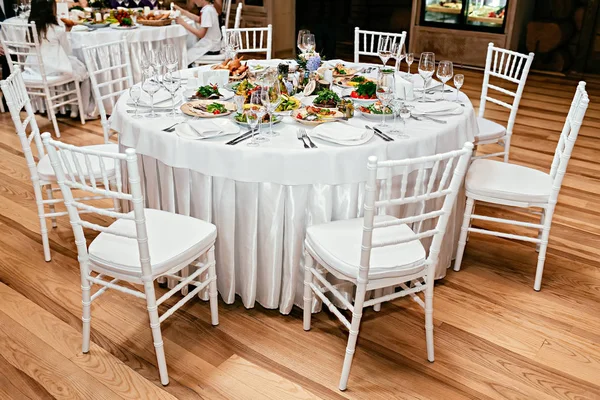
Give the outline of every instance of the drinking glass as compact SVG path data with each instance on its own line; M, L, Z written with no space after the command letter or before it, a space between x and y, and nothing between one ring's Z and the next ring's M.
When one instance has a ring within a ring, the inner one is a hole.
M169 117L177 117L180 113L175 110L175 96L178 91L181 87L181 77L179 71L174 71L172 72L168 72L163 76L162 83L163 87L168 91L171 96L172 108L171 112L166 115Z
M455 102L457 103L461 103L461 101L459 99L460 88L463 86L464 82L464 75L462 74L458 74L454 76L454 84L457 90L457 92Z
M259 120L259 117L256 110L252 108L251 108L247 111L246 115L246 119L249 126L251 130L251 136L252 136L250 141L247 145L250 147L255 147L259 146L259 142L256 140L255 131L256 128Z
M133 117L137 119L141 117L138 114L138 107L141 94L142 91L139 85L133 85L129 90L129 95L133 102L134 102L135 108L135 113Z
M380 37L378 43L378 54L383 64L383 68L385 68L388 61L392 55L392 50L393 42L392 38L388 37Z
M235 95L234 98L234 103L236 106L236 110L238 114L242 114L244 110L243 109L245 101L245 96L239 95Z
M411 66L414 61L414 53L407 53L405 58L406 62L408 65L408 74L412 73L411 72Z
M445 99L445 85L453 76L453 63L450 61L444 60L439 62L437 72L437 76L443 84L441 100L444 101Z
M402 106L399 112L401 118L403 122L403 134L405 138L409 138L409 135L407 134L406 125L407 120L410 118L411 114L410 108L409 108L405 105L403 106Z
M256 91L252 93L250 101L252 111L254 111L258 118L258 132L254 140L257 142L267 142L269 141L268 137L262 136L262 130L263 118L266 114L266 108L262 105L261 96L262 92L266 90L265 88L260 88L262 89Z
M435 71L435 57L434 53L428 52L422 53L420 58L418 70L420 75L424 82L423 89L423 94L420 102L426 102L426 93L427 87L432 78Z
M307 34L311 34L309 30L299 30L297 38L297 46L301 53L303 54L306 50L305 46L303 42L303 36Z
M390 103L394 98L395 80L394 72L387 72L381 69L378 74L376 92L377 97L381 103L383 111L382 122L379 126L382 127L387 127L386 122L386 108L389 107Z
M165 56L164 52L160 49L153 49L150 53L150 63L154 70L158 79L160 80L160 77L162 72L162 68L166 63Z
M270 89L263 90L261 93L261 99L262 105L266 108L267 114L269 117L269 131L268 136L274 137L279 135L279 133L273 131L273 119L275 115L275 111L282 101L280 88L278 84L276 84Z
M309 33L304 35L303 36L302 42L305 48L305 53L309 53L314 51L316 43L314 34Z
M160 116L154 112L154 101L153 97L160 88L160 84L156 75L149 71L145 72L143 75L142 86L142 90L147 93L150 97L151 101L151 112L148 114L146 114L146 118L156 118Z
M404 43L400 44L400 42L396 42L398 43L395 43L392 49L393 53L394 53L394 57L397 61L397 65L398 71L401 71L401 63L406 57L406 49Z
M179 59L178 54L176 47L172 44L168 44L165 49L165 59L166 63L167 71L170 72L174 71L177 67L179 63Z

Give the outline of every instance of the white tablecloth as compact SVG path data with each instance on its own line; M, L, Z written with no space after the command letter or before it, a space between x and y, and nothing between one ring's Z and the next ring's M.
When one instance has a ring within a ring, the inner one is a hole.
M256 148L246 147L246 142L233 146L223 144L232 137L203 140L190 140L160 130L175 123L173 119L134 119L125 111L130 108L126 94L120 99L112 118L112 128L119 132L120 145L134 149L140 154L146 206L201 218L214 223L218 229L216 248L218 284L219 292L226 303L232 303L237 293L246 307L253 307L256 302L267 308L278 308L284 314L288 314L294 304L302 307L303 275L303 243L306 226L334 220L354 218L362 216L362 209L367 158L374 154L382 160L424 156L462 148L465 142L472 141L478 128L474 111L467 98L463 114L447 118L448 124L408 120L409 139L386 142L376 136L365 145L345 147L314 139L319 149L305 149L296 136L296 130L300 125L289 117L274 127L281 134ZM440 256L436 277L443 277L455 251L464 200L459 197ZM350 121L351 125L361 126L374 123L359 117Z

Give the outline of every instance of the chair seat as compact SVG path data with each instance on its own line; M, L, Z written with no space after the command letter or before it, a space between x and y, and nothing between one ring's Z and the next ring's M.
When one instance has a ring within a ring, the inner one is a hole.
M552 185L552 179L548 174L528 167L491 160L481 159L474 161L469 168L465 181L465 185L468 196L479 198L484 197L511 201L531 203L546 203L550 196Z
M55 173L50 163L50 159L46 153L39 162L37 166L39 176L41 180L49 182L56 181ZM103 144L99 145L81 146L84 148L98 151L114 153L119 153L118 144ZM101 178L102 174L100 164L97 157L89 157L92 169L95 178ZM105 167L107 174L109 177L114 175L114 159L105 159ZM81 167L85 169L85 161L84 156L80 153L74 153Z
M479 116L477 119L479 129L479 133L475 137L475 144L499 139L506 135L506 128L503 126L497 123Z
M144 209L145 214L151 265L154 277L184 263L189 263L213 244L217 236L217 230L213 224L191 217L154 209ZM113 272L139 279L142 275L137 240L113 235L102 232L92 241L89 247L89 257L92 264L92 269L99 272ZM109 226L113 230L129 233L135 236L136 232L135 220L119 219Z
M362 235L363 229L363 218L344 220L307 227L306 243L310 250L319 258L328 265L348 277L357 278L360 264ZM413 274L423 270L426 259L426 252L419 240L401 244L372 249L370 262L369 279L374 279L405 276ZM405 224L383 228L376 228L373 233L373 243L410 236L415 234L408 225ZM398 219L391 216L376 216L375 222L387 221Z
M72 82L75 80L73 75L63 74L61 75L52 75L46 77L48 84L52 86L60 85ZM41 75L30 73L23 73L23 79L26 87L44 87Z

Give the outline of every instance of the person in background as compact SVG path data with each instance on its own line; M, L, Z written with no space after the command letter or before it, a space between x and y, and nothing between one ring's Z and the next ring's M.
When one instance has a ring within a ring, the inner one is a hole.
M46 0L31 0L31 11L28 23L35 22L39 38L40 50L45 71L47 76L56 76L66 74L72 75L81 82L82 101L84 109L79 111L89 115L93 113L94 103L91 99L91 93L87 70L82 62L73 56L70 44L64 27L59 26L56 15L56 2ZM23 74L25 79L40 79L40 73L35 55L29 55L26 60L27 65ZM72 109L71 116L76 117L76 112Z
M204 55L216 55L220 54L222 37L219 25L219 20L218 13L214 5L214 0L194 0L194 4L201 9L198 16L176 5L175 9L181 11L182 15L176 19L176 22L185 28L191 35L195 36L194 41L188 43L188 64L192 64L196 60Z
M8 19L16 16L14 11L13 6L15 0L0 0L0 23ZM4 53L4 48L0 45L0 64L2 71L2 80L9 76L10 72L9 66Z

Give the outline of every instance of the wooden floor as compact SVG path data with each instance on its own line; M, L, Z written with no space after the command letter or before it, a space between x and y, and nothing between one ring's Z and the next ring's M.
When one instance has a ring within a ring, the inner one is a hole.
M422 311L408 299L384 304L381 314L366 310L347 392L336 390L348 332L326 311L314 316L312 331L304 333L298 308L287 316L259 307L247 311L238 300L234 305L219 304L220 326L211 327L208 303L193 300L162 326L171 381L168 387L160 386L144 302L110 291L92 305L92 348L87 356L80 353L81 309L79 273L72 233L66 218L59 219L59 227L50 233L53 261L45 264L28 170L8 113L0 115L0 399L107 399L118 398L141 399L392 399L600 399L600 125L600 86L588 85L592 103L566 175L553 224L542 291L536 294L532 288L537 254L532 245L473 234L469 242L461 273L452 272L435 287L435 363L427 363ZM513 162L547 170L577 82L532 74L525 91L513 138L511 156ZM76 144L102 143L98 120L82 126L74 120L63 119L63 140ZM466 92L477 103L482 76L480 72L466 71ZM506 121L507 113L492 106L487 116ZM515 213L481 208L482 212L504 217Z

